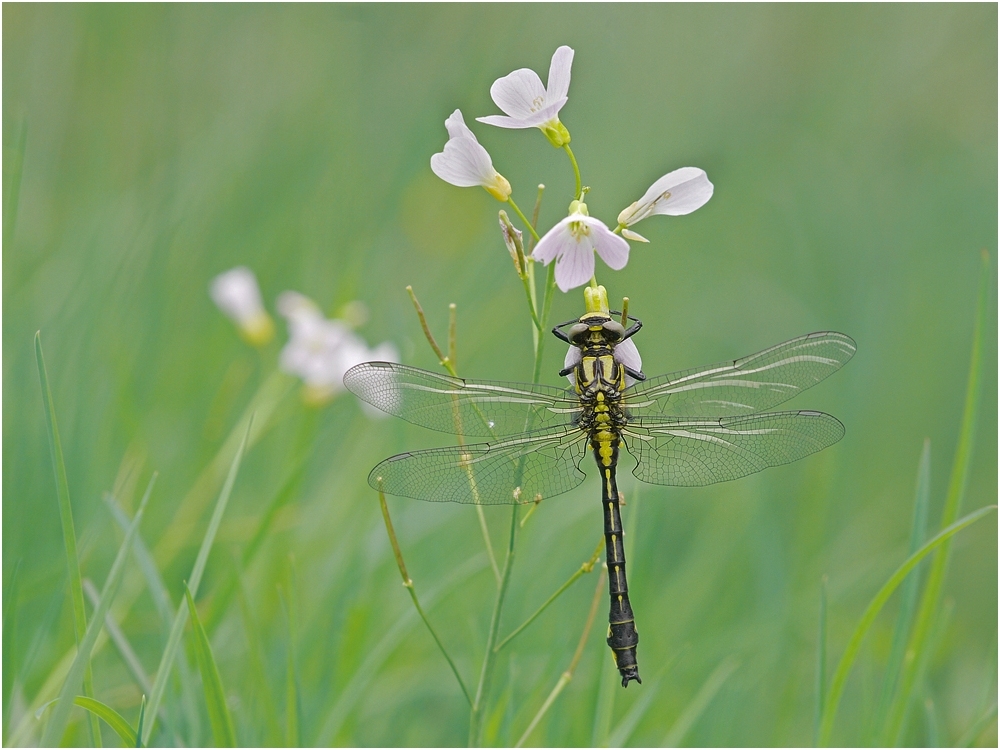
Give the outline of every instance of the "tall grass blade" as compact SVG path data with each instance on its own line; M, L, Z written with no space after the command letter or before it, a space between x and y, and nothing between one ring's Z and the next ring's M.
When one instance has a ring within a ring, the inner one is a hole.
M978 521L996 509L995 504L981 508L966 516L940 532L906 560L893 574L878 592L866 609L848 643L832 679L830 688L824 706L820 729L820 745L824 746L828 743L836 713L846 680L864 637L884 604L909 573L927 555L937 549L955 534Z
M134 742L133 746L139 748L143 746L141 740L142 732L145 718L146 702L146 696L145 693L142 697Z
M262 713L266 724L264 739L260 744L266 746L279 744L283 738L277 713L277 704L272 693L265 666L264 649L254 617L254 613L248 602L242 579L242 572L238 569L236 594L242 617L244 631L247 641L247 652L250 670L256 681L257 693L256 698L259 703L255 704L255 714Z
M207 635L199 619L196 607L189 588L185 584L185 595L194 633L194 649L204 689L207 710L215 747L236 747L235 732L220 675Z
M819 625L817 648L817 684L816 691L817 699L814 722L814 745L818 745L819 737L819 730L823 706L825 701L827 678L827 592L828 576L824 574L821 579L820 594Z
M624 747L631 737L639 723L644 717L653 704L663 682L663 678L678 662L683 651L679 649L663 666L659 672L642 692L639 699L631 706L615 728L611 732L608 737L608 746L614 748Z
M192 594L196 594L217 532L230 497L254 420L251 414L242 440L233 458L227 478L221 491L200 548L187 585ZM147 746L166 687L170 672L179 647L187 616L187 608L179 606L160 663L151 693L147 711L149 718L141 738L143 744Z
M145 695L152 685L142 664L127 638L115 620L110 610L105 617L104 626L132 677ZM91 580L85 578L83 582L85 593L90 602L92 607L96 607L100 601L100 594Z
M14 564L7 588L3 595L2 636L2 672L3 708L2 712L3 722L3 737L6 741L8 734L9 714L14 682L14 677L17 667L15 660L15 634L19 573L22 561L19 557Z
M998 705L995 701L969 728L961 737L955 745L957 747L970 747L974 744L981 734L988 726L996 721L998 709Z
M681 742L724 684L739 666L739 662L733 657L727 657L711 674L688 705L684 708L680 715L661 743L662 747L678 747Z
M368 651L364 660L358 667L341 692L326 717L317 738L312 744L318 746L329 746L334 743L336 736L353 707L365 692L381 667L413 626L418 616L414 609L407 609L385 633L376 645ZM425 597L425 605L428 612L440 597L482 570L488 563L485 552L471 558L453 569L445 579Z
M74 703L90 712L104 721L116 732L125 747L135 747L137 735L128 723L119 713L109 706L97 700L83 696L75 696Z
M175 615L168 591L154 560L143 540L141 533L137 533L133 546L133 556L140 570L161 621L164 647L168 641ZM182 652L176 661L180 683L179 702L188 731L187 744L195 746L200 745L201 717L195 699L197 687L186 653ZM104 499L117 523L124 529L128 528L130 520L125 512L117 503L113 496L106 493ZM145 696L152 694L152 686L147 687L140 681ZM158 713L161 719L166 716L162 706ZM109 629L113 638L115 633Z
M892 644L886 668L874 725L879 733L884 732L886 717L906 651L906 641L909 634L918 595L920 576L920 566L903 583L901 592L900 605L894 630ZM931 443L928 437L924 443L918 467L913 520L908 554L913 554L923 542L926 536L927 522L930 500L931 462Z
M74 629L78 650L85 636L87 624L75 531L67 477L62 447L56 419L55 410L43 354L40 331L36 331L34 339L35 352L54 474L65 551L69 574L69 584L74 624ZM88 698L93 695L92 678L88 655L83 674L83 692ZM97 718L91 715L89 722L92 742L96 748L101 746L100 729ZM64 710L69 711L69 703Z
M82 683L84 674L89 665L90 655L99 634L103 628L104 620L120 584L135 535L156 479L155 473L150 481L134 519L117 554L102 591L99 603L94 612L70 669L64 682L52 714L43 734L41 744L50 747L56 746L62 737L67 724L74 697Z
M991 274L989 254L983 251L982 256L976 315L962 421L942 516L941 528L950 526L959 515L968 483L977 424L979 415L981 366ZM904 660L896 694L890 706L884 737L890 745L897 743L903 731L906 715L918 679L930 657L929 640L940 605L950 552L950 543L944 543L931 563L927 580L906 651L913 656Z
M300 713L298 690L298 678L296 668L296 616L295 579L294 568L290 560L287 591L287 595L283 599L287 617L288 635L286 674L286 720L285 743L286 747L298 747L300 743L299 737Z

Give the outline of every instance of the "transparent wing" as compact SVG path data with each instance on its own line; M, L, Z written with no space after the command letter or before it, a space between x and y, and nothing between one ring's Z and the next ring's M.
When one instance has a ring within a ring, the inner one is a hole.
M747 416L710 419L637 419L625 428L625 443L638 464L632 473L641 480L655 484L679 486L699 486L736 479L767 468L792 462L818 451L840 440L845 428L835 417L817 411L788 411Z
M418 425L442 432L475 437L506 437L548 427L569 425L580 412L579 400L572 392L552 386L465 380L394 363L368 362L353 367L344 376L345 386L362 400L383 411Z
M797 338L735 361L659 376L636 384L625 392L624 403L634 416L731 416L751 414L774 407L821 381L844 365L856 352L856 343L847 335L834 332L818 332Z
M581 483L586 477L578 467L587 446L585 433L560 428L536 433L490 445L486 443L426 450L397 455L383 461L374 468L369 477L369 485L390 494L430 501L453 502L486 505L513 504L517 502L530 502L538 495L545 498L569 491Z

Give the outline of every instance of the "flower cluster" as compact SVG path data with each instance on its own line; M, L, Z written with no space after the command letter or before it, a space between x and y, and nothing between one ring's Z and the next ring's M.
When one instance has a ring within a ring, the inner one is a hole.
M364 322L367 314L362 303L354 302L345 305L343 319L328 319L315 302L298 292L286 291L277 296L276 311L287 320L289 339L279 354L279 368L303 380L303 399L312 406L326 403L343 390L343 375L353 365L372 360L399 362L399 352L391 342L384 342L372 349L353 329ZM210 295L222 312L235 322L244 338L255 345L262 346L273 338L274 324L264 307L256 278L251 270L241 266L222 273L213 279L210 285Z
M629 260L629 241L646 243L647 239L632 229L635 224L652 215L685 215L703 206L713 195L713 186L702 169L685 167L669 172L654 182L642 197L620 212L615 229L589 214L584 198L588 189L580 184L579 169L570 147L571 135L558 116L568 99L574 49L561 45L551 59L547 87L533 70L522 68L496 80L490 90L492 99L505 114L477 118L478 122L510 129L539 128L554 147L565 149L572 163L577 182L576 194L569 207L569 214L539 239L528 259L548 265L555 261L555 282L563 292L588 283L596 289L595 252L613 270L623 269ZM431 157L431 168L442 180L461 187L481 186L500 201L510 203L515 212L528 224L513 200L511 184L494 168L492 159L465 123L461 111L456 109L445 123L449 136L443 151Z

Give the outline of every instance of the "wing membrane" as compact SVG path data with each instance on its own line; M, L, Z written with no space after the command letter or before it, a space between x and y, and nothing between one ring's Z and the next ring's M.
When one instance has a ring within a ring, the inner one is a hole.
M834 332L819 332L793 339L760 352L737 360L656 377L637 384L625 392L625 403L634 416L701 417L717 417L753 414L776 406L821 381L844 365L856 352L856 344L849 336Z
M524 434L528 431L569 424L580 411L579 399L569 391L551 386L487 381L475 381L447 376L395 363L369 362L352 367L344 376L345 386L361 399L381 410L415 424L442 432L475 437L501 437Z
M840 440L844 433L844 426L835 417L816 411L789 411L746 416L709 419L637 419L625 428L625 443L638 462L633 472L640 480L655 484L679 486L699 486L736 479L769 467L790 463L822 449Z
M578 468L586 447L586 435L578 430L571 432L561 428L534 433L494 444L477 444L425 450L397 455L383 461L374 468L369 477L369 484L375 489L391 494L429 501L443 501L485 505L511 504L532 501L538 494L545 498L571 490L582 482L586 475Z

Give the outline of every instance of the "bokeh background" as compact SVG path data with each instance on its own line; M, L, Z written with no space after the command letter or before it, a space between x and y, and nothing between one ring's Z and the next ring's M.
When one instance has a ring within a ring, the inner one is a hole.
M199 593L241 744L283 742L290 606L302 744L453 745L466 742L467 708L457 685L402 588L367 472L385 455L450 440L394 420L372 420L348 393L320 410L303 406L294 379L273 374L286 331L260 352L245 344L207 296L211 277L240 263L256 271L269 309L283 289L301 290L332 315L356 299L371 311L360 333L371 343L393 341L409 364L436 368L403 287L413 285L439 338L445 335L448 302L458 304L458 370L471 378L530 380L531 342L522 293L496 226L497 203L483 191L444 185L428 168L447 137L442 122L457 106L471 118L496 112L488 91L494 79L522 66L545 73L558 44L576 48L569 102L563 111L595 215L609 223L659 175L687 164L705 168L716 187L714 199L690 217L650 219L639 228L650 240L621 272L597 269L613 300L627 294L645 327L637 340L649 375L729 359L813 330L842 330L858 340L858 354L843 371L788 406L831 411L848 426L843 442L802 462L702 490L641 486L625 471L632 599L637 611L644 685L618 689L603 638L604 600L574 678L530 737L529 745L586 745L603 740L602 721L626 744L795 745L813 742L820 580L828 575L829 659L835 662L867 602L907 554L918 460L925 437L932 448L931 528L936 530L957 440L971 348L981 252L997 246L997 9L995 5L789 6L581 5L83 6L3 4L3 431L4 728L6 741L38 742L33 710L52 695L51 674L74 642L65 559L32 342L41 329L66 459L83 574L101 587L122 536L102 497L110 492L132 512L153 468L161 474L140 531L177 605L247 411L265 403ZM992 516L956 537L934 653L907 722L907 744L954 743L997 697L997 524ZM477 677L495 589L473 508L388 500L410 573L468 683ZM591 573L562 596L499 659L484 737L491 745L515 742L572 657L597 581ZM521 534L503 630L521 622L590 555L602 532L595 483L541 505ZM525 209L543 182L542 228L563 216L573 185L568 162L537 133L473 126ZM898 605L893 597L865 642L837 718L835 742L868 742ZM996 263L992 260L979 420L965 511L997 501ZM132 570L113 611L146 673L156 673L164 628L140 575ZM95 694L135 724L142 690L110 643L94 655ZM210 742L201 693L172 682L166 706L187 744ZM553 322L581 314L580 290L555 298ZM564 351L552 341L545 350L543 382L555 384ZM505 545L508 511L486 509L496 549ZM81 710L68 739L88 742ZM231 581L240 583L224 608L211 609ZM974 741L996 746L995 719ZM243 554L261 527L264 542L249 560Z

